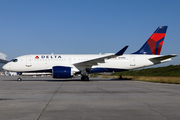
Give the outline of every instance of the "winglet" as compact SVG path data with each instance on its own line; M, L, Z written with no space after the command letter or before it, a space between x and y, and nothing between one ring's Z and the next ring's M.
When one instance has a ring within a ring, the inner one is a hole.
M123 55L123 54L126 50L128 47L129 46L126 46L114 55L118 56Z

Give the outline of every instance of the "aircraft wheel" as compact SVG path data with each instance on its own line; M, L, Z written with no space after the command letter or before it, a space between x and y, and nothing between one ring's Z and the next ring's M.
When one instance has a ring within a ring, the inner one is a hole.
M19 82L23 80L19 77L17 80Z
M89 81L89 77L87 76L82 76L81 79L83 81Z

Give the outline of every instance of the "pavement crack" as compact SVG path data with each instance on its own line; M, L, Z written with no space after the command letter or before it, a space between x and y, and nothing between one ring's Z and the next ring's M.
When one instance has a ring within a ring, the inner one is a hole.
M147 103L140 101L139 102L144 104L148 106L148 109L156 113L157 113L163 117L164 117L168 120L169 120L169 118L161 113L153 109L152 106Z
M44 108L41 112L37 119L38 120L39 120L42 114L45 110L51 101L54 97L57 92L58 92L61 87L63 83L61 84L60 85L56 91L55 92L47 103Z
M99 90L104 91L108 93L110 93L110 92L104 89L99 87L100 86L96 86Z

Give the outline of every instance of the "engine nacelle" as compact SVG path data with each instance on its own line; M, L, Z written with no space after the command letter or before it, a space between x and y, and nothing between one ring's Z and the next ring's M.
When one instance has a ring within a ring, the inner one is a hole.
M71 78L72 74L71 73L71 67L57 66L55 66L52 68L52 72L53 78Z

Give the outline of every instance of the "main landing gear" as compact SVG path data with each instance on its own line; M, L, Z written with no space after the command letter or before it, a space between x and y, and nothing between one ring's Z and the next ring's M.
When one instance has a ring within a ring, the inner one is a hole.
M87 76L82 76L81 79L83 81L89 81L89 77Z
M89 81L89 77L88 76L87 70L82 70L81 73L81 80L84 81Z

